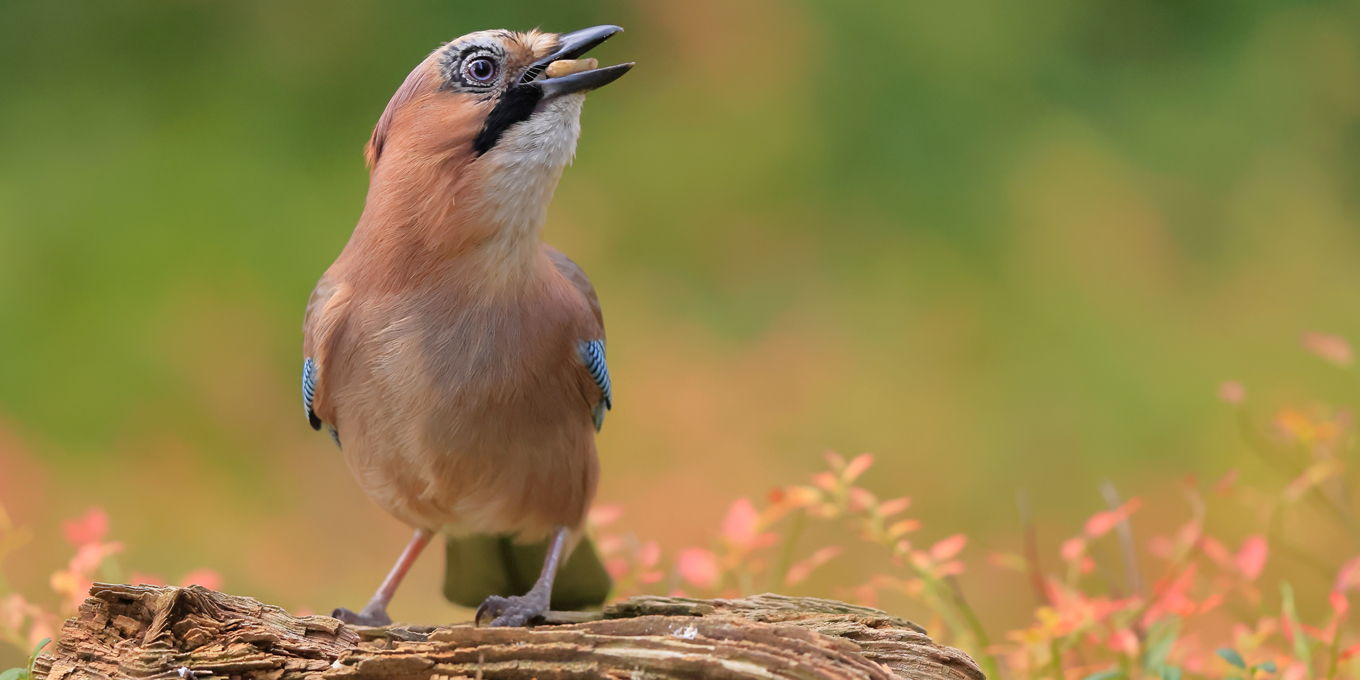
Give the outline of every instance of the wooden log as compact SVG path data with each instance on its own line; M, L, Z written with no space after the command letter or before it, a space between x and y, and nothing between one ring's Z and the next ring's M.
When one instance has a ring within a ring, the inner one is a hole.
M36 661L35 676L40 680L229 678L243 680L416 680L594 678L869 679L982 680L984 676L972 659L959 650L935 644L918 626L883 612L827 600L767 595L727 600L706 600L666 597L636 597L607 607L601 613L553 613L543 624L529 628L480 628L467 624L439 627L354 628L327 616L293 616L277 607L195 586L187 588L96 584L77 614L65 623L59 641Z

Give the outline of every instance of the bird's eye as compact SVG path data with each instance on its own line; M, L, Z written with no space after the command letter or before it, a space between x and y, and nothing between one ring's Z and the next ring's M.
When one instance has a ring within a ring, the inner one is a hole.
M469 78L475 82L483 84L488 83L494 79L497 73L498 68L496 62L492 59L488 57L478 57L467 61L464 67L464 72Z

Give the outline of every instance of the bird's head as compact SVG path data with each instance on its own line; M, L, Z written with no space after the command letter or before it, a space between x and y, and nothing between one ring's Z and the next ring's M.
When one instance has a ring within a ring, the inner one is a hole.
M409 74L380 117L364 153L376 184L380 178L400 184L441 176L449 179L447 183L412 190L452 194L448 198L498 214L524 212L524 216L504 214L506 220L542 213L563 168L571 161L579 134L579 116L585 93L614 81L630 69L632 63L597 68L594 59L581 59L586 52L623 29L607 25L562 34L542 32L482 31L462 36L438 48Z

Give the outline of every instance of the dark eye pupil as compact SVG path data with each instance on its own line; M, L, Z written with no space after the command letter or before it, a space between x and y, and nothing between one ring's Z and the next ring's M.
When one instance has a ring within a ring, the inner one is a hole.
M484 81L490 80L493 76L495 71L495 67L492 61L486 58L479 58L472 61L469 65L469 73L475 80Z

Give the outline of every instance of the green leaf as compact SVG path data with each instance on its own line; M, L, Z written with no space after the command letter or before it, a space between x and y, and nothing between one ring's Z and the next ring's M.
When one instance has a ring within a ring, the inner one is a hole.
M1267 661L1254 667L1254 670L1260 670L1269 673L1274 673L1277 671L1277 667L1274 661Z
M51 638L44 638L37 643L29 657L29 661L26 671L20 675L16 676L16 680L31 680L33 673L33 668L36 662L37 657L46 646L52 642ZM0 678L0 680L5 680L4 678Z
M1107 670L1098 672L1087 676L1082 680L1111 680L1124 677L1123 671L1115 667Z
M1156 669L1165 665L1179 632L1180 622L1178 618L1170 618L1154 624L1148 633L1148 639L1143 657L1143 666L1148 669Z
M49 637L45 637L38 642L31 653L30 658L36 658L46 646L50 644L53 640Z
M1222 648L1216 651L1217 655L1232 665L1245 670L1247 666L1244 660L1238 652L1230 648Z
M1182 672L1180 668L1174 667L1162 667L1160 674L1161 680L1181 680L1182 676Z
M1293 636L1293 648L1295 657L1302 662L1304 666L1312 666L1311 650L1301 625L1297 612L1293 590L1291 584L1287 581L1281 584L1282 606L1283 614L1294 632Z
M24 668L11 668L0 672L0 680L27 680L28 676L28 669Z

